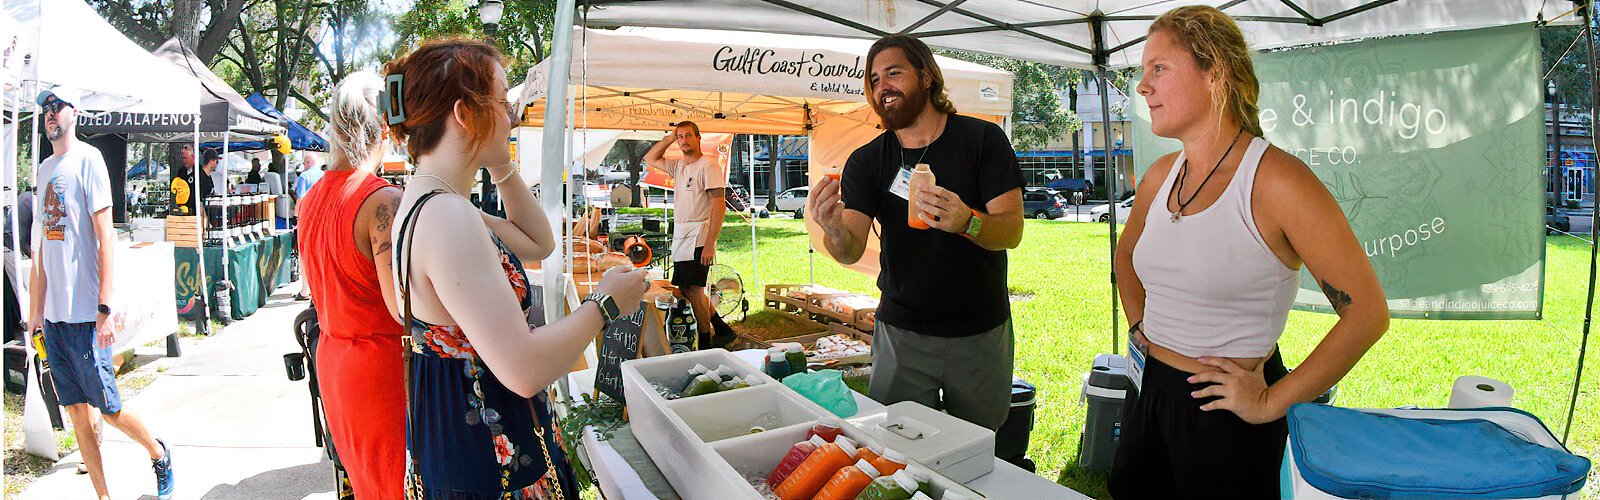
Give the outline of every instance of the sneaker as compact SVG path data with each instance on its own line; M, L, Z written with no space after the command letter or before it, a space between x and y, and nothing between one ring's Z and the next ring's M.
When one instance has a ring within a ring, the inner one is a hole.
M163 452L162 458L151 460L157 482L157 498L160 500L170 500L173 489L173 472L171 468L171 456L170 451L164 441L157 439L158 444L160 444Z

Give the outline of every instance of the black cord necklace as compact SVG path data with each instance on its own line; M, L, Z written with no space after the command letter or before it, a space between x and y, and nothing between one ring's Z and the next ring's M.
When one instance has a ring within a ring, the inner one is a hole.
M1183 183L1187 175L1188 160L1181 166L1175 189L1169 195L1169 200L1176 198L1179 206L1177 211L1171 214L1171 222L1177 223L1180 219L1185 208L1197 198L1200 192L1213 176L1220 168L1221 163L1230 155L1243 131L1242 127L1232 140L1229 147L1213 168L1202 181L1188 201L1182 201L1181 192L1183 188Z

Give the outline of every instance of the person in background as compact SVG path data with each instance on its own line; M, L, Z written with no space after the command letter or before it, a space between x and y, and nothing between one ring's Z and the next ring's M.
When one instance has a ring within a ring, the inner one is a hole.
M200 188L196 196L200 197L203 205L206 198L212 196L224 196L217 173L220 160L220 153L213 149L204 149L201 156L201 162L203 173L199 178Z
M913 37L892 34L876 41L868 51L866 86L869 102L887 130L852 154L842 170L842 181L824 178L812 192L807 209L824 231L826 252L838 261L849 265L861 259L874 219L882 229L879 284L883 294L873 338L873 372L869 388L870 397L885 404L912 400L990 429L998 429L1008 415L1014 356L1013 329L1006 284L1008 263L1006 251L1019 245L1023 234L1022 171L1003 129L992 123L957 114L947 95L942 74L928 45ZM910 201L895 187L897 179L908 178L915 164L929 164L938 184L920 190ZM908 219L914 215L929 229L912 228Z
M268 168L262 174L263 183L266 187L257 191L277 197L274 202L275 207L274 214L274 227L281 230L288 229L288 210L290 205L288 197L284 195L285 189L282 177L274 169Z
M1389 314L1383 289L1337 201L1304 162L1265 141L1258 117L1259 85L1243 33L1229 15L1211 6L1186 6L1168 11L1150 25L1142 63L1145 75L1135 90L1149 102L1152 133L1182 141L1182 150L1157 158L1137 186L1135 201L1114 258L1118 290L1131 326L1129 351L1141 353L1132 369L1141 390L1128 410L1108 487L1116 498L1279 498L1279 473L1287 438L1286 412L1292 404L1311 401L1343 377L1388 329ZM1340 319L1292 374L1287 370L1277 344L1298 291L1301 267L1307 267Z
M726 209L727 176L715 155L704 155L701 149L701 136L698 125L691 121L683 121L649 150L643 160L651 168L663 171L675 180L673 242L670 254L674 260L671 281L689 302L696 318L699 335L698 344L702 349L724 346L736 338L732 330L716 314L705 291L710 266L714 265L717 245ZM680 160L670 161L664 158L667 148L675 144L684 156Z
M330 107L332 166L307 195L301 209L309 223L299 227L298 247L306 270L305 283L318 297L338 297L315 306L321 333L315 365L331 438L356 498L393 499L403 498L405 463L405 399L401 342L402 330L394 304L391 231L401 190L372 174L382 161L384 120L376 102L383 81L370 71L348 75L336 90Z
M294 187L295 196L298 201L295 208L296 212L296 219L293 225L297 227L303 223L310 222L302 219L306 195L323 175L323 166L320 156L313 152L305 151L303 155L304 160ZM306 281L302 278L301 283L301 290L294 295L295 299L302 301L310 300L311 289L306 285ZM307 276L303 257L300 261L301 269L301 277Z
M403 75L401 88L390 87L385 114L395 138L402 140L416 165L396 213L404 215L394 231L399 306L411 317L406 327L413 342L409 367L407 495L412 498L523 499L578 498L578 487L551 409L547 388L562 376L610 321L637 310L647 285L645 271L617 268L605 273L592 293L564 319L532 330L526 319L532 296L522 263L545 258L557 245L549 221L509 157L508 140L515 118L515 104L508 101L503 56L493 45L470 38L433 39L385 65L385 75ZM486 214L466 198L480 170L485 169L502 194L506 219Z
M75 138L76 106L81 96L75 91L59 88L41 92L37 98L46 137L51 143L53 154L39 163L35 196L39 201L33 245L35 258L29 289L31 297L28 332L42 330L58 403L67 410L94 490L100 499L109 498L98 434L90 408L97 408L105 421L145 448L155 473L157 498L168 499L173 491L173 471L170 453L165 442L153 436L138 416L122 408L111 350L122 321L122 313L113 308L116 239L111 210L113 202L108 171L100 150Z
M251 162L252 166L251 170L247 175L244 183L254 186L264 182L262 175L262 164L259 158L251 158Z

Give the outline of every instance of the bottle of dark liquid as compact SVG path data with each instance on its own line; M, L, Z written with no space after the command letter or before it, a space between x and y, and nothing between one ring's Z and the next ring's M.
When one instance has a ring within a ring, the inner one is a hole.
M685 299L674 299L667 321L668 337L671 353L691 352L698 349L698 332L697 321L689 302Z

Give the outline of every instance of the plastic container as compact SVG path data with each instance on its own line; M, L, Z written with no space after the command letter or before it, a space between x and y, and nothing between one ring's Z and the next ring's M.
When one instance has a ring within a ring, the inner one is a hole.
M874 445L869 446L864 446L858 447L858 456L871 462L876 460L883 454L879 451L883 448Z
M904 454L891 449L887 449L875 460L872 461L882 474L888 475L907 468L908 457Z
M912 495L911 500L934 500L930 496L920 491L918 491Z
M904 470L917 484L917 491L922 492L929 496L933 496L935 493L932 488L932 472L919 466L913 465L908 465Z
M807 372L807 360L801 345L797 343L790 343L786 348L786 353L785 357L789 364L790 374L801 373Z
M908 226L915 229L928 229L929 225L918 216L922 212L916 208L915 201L918 192L925 187L936 185L936 179L928 164L920 163L915 165L909 181L908 192L909 197L908 206Z
M717 366L716 370L721 376L722 381L729 381L736 377L735 376L730 368L726 364L722 364Z
M822 446L827 444L827 441L818 436L813 435L806 440L795 444L773 470L766 480L767 485L774 488L780 484L813 452Z
M1113 354L1101 354L1096 357L1092 368L1084 381L1083 398L1087 405L1084 429L1080 436L1078 463L1086 470L1105 471L1110 469L1119 442L1126 409L1136 396L1135 389L1127 373L1128 361L1125 357Z
M855 500L909 500L918 490L918 483L906 471L901 471L894 474L877 478L857 496Z
M786 358L786 354L781 348L775 347L769 350L768 357L766 362L765 371L768 375L780 381L791 374L790 366Z
M797 467L773 492L782 500L807 500L813 498L837 471L850 465L858 459L853 441L848 438L840 438L819 448Z
M880 476L879 471L867 461L859 459L854 465L848 466L835 473L834 475L813 498L813 500L852 500L875 479Z
M684 389L680 394L680 398L684 398L698 396L718 392L720 381L720 374L712 370L700 375L695 376Z
M809 432L809 436L821 436L825 441L831 442L841 435L841 424L837 419L825 418L817 422Z
M835 181L840 181L842 176L842 168L838 167L828 167L824 172L825 177L832 179Z

